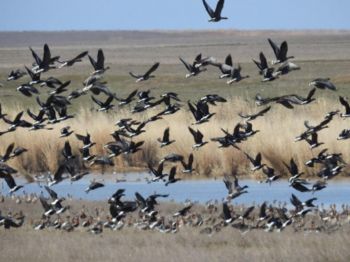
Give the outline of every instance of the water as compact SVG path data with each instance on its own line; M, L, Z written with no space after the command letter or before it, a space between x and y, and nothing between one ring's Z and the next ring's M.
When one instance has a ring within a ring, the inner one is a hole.
M134 199L134 193L138 192L145 197L154 193L169 194L168 200L179 202L184 202L187 200L202 203L212 200L222 201L228 193L221 179L213 180L180 181L176 183L165 186L163 182L148 183L144 181L145 174L141 174L127 176L128 180L124 182L115 183L115 178L104 176L93 176L98 181L104 183L105 187L97 189L88 193L84 192L85 188L89 185L91 176L76 182L71 183L68 179L51 187L61 196L67 196L69 193L74 199L95 200L106 200L118 189L125 188L125 199ZM289 186L288 182L284 180L275 182L271 185L264 183L259 183L255 180L240 180L240 186L248 185L248 192L233 200L234 203L248 205L261 203L266 201L271 203L275 201L288 203L292 193L302 200L308 199L312 197L317 197L317 201L314 202L318 205L323 204L327 206L331 204L350 204L350 181L345 180L339 181L329 181L328 186L324 189L313 194L311 192L305 193L301 193ZM46 189L36 183L30 184L25 184L24 190L27 193L39 193L43 192L47 195ZM8 188L3 186L3 192L8 192ZM15 194L20 195L23 191L20 190Z

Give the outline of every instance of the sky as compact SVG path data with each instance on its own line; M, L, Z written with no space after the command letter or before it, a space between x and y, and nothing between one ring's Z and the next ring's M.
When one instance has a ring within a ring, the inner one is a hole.
M41 31L84 30L174 30L209 29L239 29L243 30L268 29L350 29L350 0L293 0L289 1L277 0L226 0L222 15L230 18L217 23L209 23L207 14L201 0L29 0L1 0L0 9L0 31L27 31L36 30ZM217 0L206 0L212 7L216 6Z

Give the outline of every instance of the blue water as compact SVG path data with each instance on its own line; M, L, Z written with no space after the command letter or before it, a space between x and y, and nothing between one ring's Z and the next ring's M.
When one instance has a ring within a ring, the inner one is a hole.
M111 179L105 179L94 176L98 182L102 182L105 186L85 194L84 189L89 185L91 177L72 183L68 180L62 182L51 187L61 196L67 196L69 193L74 199L97 200L106 200L118 189L125 188L125 199L134 199L134 193L138 191L141 195L146 196L154 193L169 194L168 200L179 202L184 202L188 200L195 202L204 203L211 200L216 200L221 201L227 195L227 191L223 182L221 179L215 180L210 180L180 181L176 183L165 186L163 182L156 182L148 184L141 176L137 177L133 177L134 181L118 182L118 183ZM266 201L270 203L275 201L288 203L292 193L302 200L316 196L318 200L314 202L318 205L323 204L327 206L331 204L350 204L350 181L343 180L341 181L329 181L327 187L321 191L318 191L313 194L308 192L306 193L301 193L290 187L287 181L277 181L271 184L259 183L255 180L240 180L240 186L248 185L248 193L241 196L231 201L238 204L257 204ZM24 191L27 193L38 193L43 192L47 195L46 191L43 187L36 183L25 184ZM4 185L2 192L6 194L9 189ZM15 193L19 195L23 193L23 189Z

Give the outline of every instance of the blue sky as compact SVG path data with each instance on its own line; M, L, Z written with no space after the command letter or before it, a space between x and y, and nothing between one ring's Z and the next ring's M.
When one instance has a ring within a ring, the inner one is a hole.
M208 17L201 0L64 0L2 0L0 7L1 11L0 20L0 31L48 30L110 30L179 29L306 29L350 29L350 0L294 0L290 1L272 0L226 0L222 15L230 18L219 23L207 23ZM211 6L215 6L217 0L206 0Z

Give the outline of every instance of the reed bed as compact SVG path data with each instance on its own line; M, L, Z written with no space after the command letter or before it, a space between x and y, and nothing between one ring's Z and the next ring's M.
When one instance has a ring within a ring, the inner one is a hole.
M305 141L294 142L294 138L305 130L304 121L308 120L311 125L316 125L323 120L326 112L339 108L339 105L334 105L334 101L326 98L320 98L312 104L303 106L296 106L292 111L277 104L264 116L253 121L253 128L260 131L252 137L238 145L242 149L228 148L218 148L218 144L209 140L211 138L223 135L220 127L231 132L236 124L243 121L237 114L239 112L252 113L262 109L241 98L232 98L226 103L210 106L211 111L216 113L210 122L191 127L197 128L203 133L206 141L211 142L198 150L192 150L193 139L188 129L194 120L186 105L174 115L163 116L162 120L150 123L145 127L146 132L135 138L134 141L145 141L141 151L131 155L123 155L115 158L115 166L108 171L116 171L132 169L145 169L147 162L155 163L168 153L178 153L184 155L186 159L190 153L194 154L196 172L191 177L201 177L220 176L233 172L239 175L251 175L249 168L249 163L243 151L253 156L261 151L264 163L271 165L281 173L287 174L282 161L288 162L293 157L296 161L308 175L313 176L312 170L306 168L303 163L324 148L328 148L329 152L341 152L345 160L350 158L348 141L338 141L337 137L341 130L349 127L348 121L336 116L327 129L323 130L319 133L319 140L325 144L319 148L311 150ZM27 148L28 152L10 162L10 165L18 169L24 174L30 174L49 171L54 172L57 167L63 160L61 153L65 140L69 140L75 154L80 156L78 148L82 146L74 134L67 138L59 138L59 129L68 124L76 134L90 133L93 140L97 145L91 149L91 153L99 155L106 153L102 145L114 140L110 135L116 128L113 123L122 118L129 117L140 120L145 120L163 109L159 107L139 114L131 114L129 108L118 108L107 113L98 112L85 108L78 109L75 118L53 125L48 125L54 130L47 130L29 131L20 127L14 132L3 135L0 140L0 146L3 152L10 143L15 142L16 146L21 146ZM170 127L170 137L177 141L168 147L160 148L156 138L162 137L163 131L166 127ZM6 111L11 118L15 116L19 109ZM5 130L8 125L1 121L0 130Z

